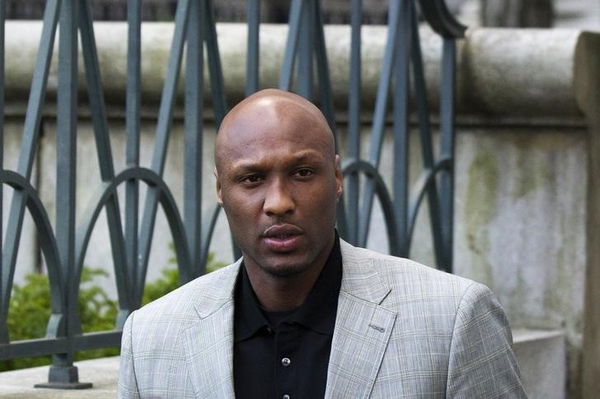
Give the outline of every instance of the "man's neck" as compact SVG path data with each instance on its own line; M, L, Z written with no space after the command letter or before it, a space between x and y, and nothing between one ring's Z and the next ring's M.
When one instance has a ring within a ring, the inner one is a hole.
M264 279L258 278L253 279L249 272L249 279L257 298L265 311L273 312L291 310L297 308L303 304L320 273L316 273L313 277L312 273L308 278L299 279L292 277L281 278L281 277ZM319 271L323 268L320 266Z
M317 258L313 265L305 270L299 273L286 276L278 276L267 272L261 268L248 262L244 264L253 290L257 298L264 310L272 312L291 310L301 306L310 292L324 267L335 244L333 243L326 252Z

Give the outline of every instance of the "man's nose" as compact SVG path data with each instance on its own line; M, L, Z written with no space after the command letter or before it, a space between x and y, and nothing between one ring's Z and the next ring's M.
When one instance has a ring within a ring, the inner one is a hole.
M269 216L281 216L293 212L295 207L294 200L287 185L279 179L272 182L268 187L265 196L263 208L265 213Z

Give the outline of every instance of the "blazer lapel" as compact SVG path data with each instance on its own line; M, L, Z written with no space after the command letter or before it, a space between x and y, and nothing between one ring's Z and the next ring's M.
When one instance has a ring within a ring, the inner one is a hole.
M361 255L359 250L342 241L343 274L329 364L325 398L329 399L346 397L361 398L368 398L375 382L396 318L396 313L379 305L389 293L390 289L381 278L374 267L372 260Z
M234 398L233 371L233 317L234 307L233 292L239 267L231 268L231 272L224 276L223 281L215 286L213 292L205 292L201 294L203 298L202 305L196 302L195 307L199 317L198 321L184 331L183 337L188 369L196 398L220 397L229 398Z

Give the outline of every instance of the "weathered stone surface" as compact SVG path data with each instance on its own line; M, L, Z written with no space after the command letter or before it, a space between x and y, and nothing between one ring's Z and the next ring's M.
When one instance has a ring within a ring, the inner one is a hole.
M582 33L574 30L512 29L495 29L489 28L469 30L464 44L463 63L459 77L461 87L459 103L465 112L512 117L532 117L539 116L555 118L582 115L575 98L574 84L575 50Z
M540 329L565 331L570 351L570 379L572 387L576 386L580 368L583 326L584 322L583 305L587 260L585 253L586 241L586 202L587 180L584 170L587 164L587 135L584 129L490 127L483 129L469 129L460 134L457 142L458 156L456 180L457 185L455 239L455 269L457 273L484 283L493 289L508 314L512 326Z

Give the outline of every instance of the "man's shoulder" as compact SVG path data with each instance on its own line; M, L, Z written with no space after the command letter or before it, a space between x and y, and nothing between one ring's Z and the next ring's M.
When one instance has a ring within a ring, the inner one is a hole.
M411 320L410 325L416 328L429 329L431 323L435 324L437 333L450 336L458 317L462 320L483 319L493 314L496 321L506 327L507 322L501 307L491 290L484 285L469 279L444 272L408 259L387 255L364 249L352 247L347 244L342 247L346 277L345 291L352 296L379 298L378 304L387 309L402 316L402 320ZM365 295L370 292L377 295Z
M346 267L370 269L373 273L377 273L380 281L391 289L393 296L414 297L433 297L431 296L462 298L468 291L480 291L484 293L490 290L486 286L472 280L439 270L433 267L424 265L413 260L385 254L362 248L354 247L344 242L342 251Z
M196 309L200 309L205 307L210 303L217 303L227 301L232 295L235 282L239 269L239 262L236 262L211 273L206 274L195 279L185 284L163 296L149 303L136 311L136 321L146 320L151 321L166 317L171 318L181 318L183 322L187 318L197 318Z

